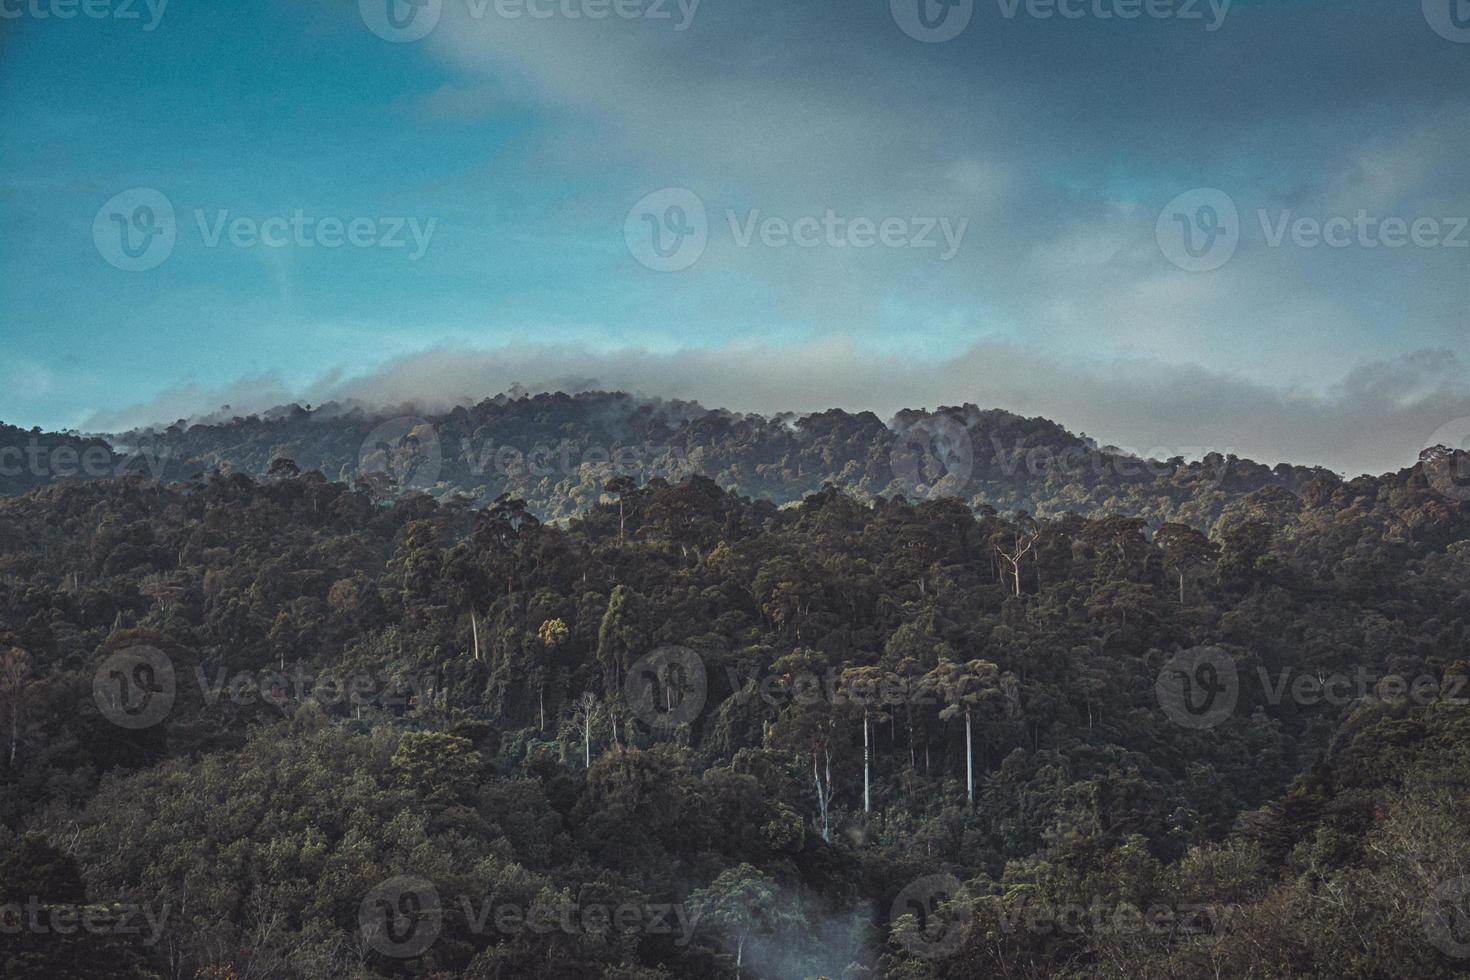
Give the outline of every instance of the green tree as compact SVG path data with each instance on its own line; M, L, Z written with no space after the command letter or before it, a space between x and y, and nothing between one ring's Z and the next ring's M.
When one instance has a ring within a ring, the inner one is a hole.
M988 661L974 660L961 664L942 659L927 676L930 688L937 693L945 706L940 713L940 719L947 721L961 714L965 722L965 745L967 800L972 812L975 806L973 751L973 713L980 704L1000 694L998 666Z
M734 944L735 974L738 980L742 974L747 943L754 937L779 935L784 932L806 928L807 923L799 905L768 875L746 862L724 871L708 885L693 892L688 902L691 916L697 916L701 926L711 928Z
M1162 551L1166 568L1177 576L1179 601L1182 606L1186 601L1185 591L1186 578L1191 570L1203 567L1213 562L1219 556L1219 548L1198 530L1180 523L1166 522L1155 533L1154 542Z

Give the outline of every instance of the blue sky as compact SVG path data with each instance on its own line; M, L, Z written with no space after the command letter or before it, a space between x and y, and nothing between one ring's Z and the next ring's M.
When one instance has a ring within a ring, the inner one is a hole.
M447 403L490 395L507 385L626 387L741 409L894 408L971 401L1042 415L1128 447L1212 447L1355 470L1407 464L1431 432L1470 413L1464 350L1470 315L1470 249L1453 245L1455 219L1470 214L1470 41L1433 5L1284 0L1197 7L1202 17L1103 18L1120 0L1088 0L1074 19L981 0L958 37L928 44L904 32L905 1L629 3L628 10L669 15L573 19L598 0L557 0L548 18L508 17L473 0L428 0L439 21L423 39L398 44L373 33L374 3L272 0L240 5L171 0L156 21L140 0L137 19L37 16L65 0L0 0L0 64L0 420L93 430L334 395ZM163 195L176 215L171 250L157 266L132 272L109 263L93 231L110 201L140 188ZM701 252L687 269L648 268L645 244L626 235L631 210L651 194L660 221L670 187L694 196L708 216ZM255 228L294 216L370 222L377 241L401 224L405 248L210 242L211 229L238 218ZM1181 268L1166 210L1198 218L1202 189L1221 190L1236 211L1236 242L1218 268ZM1352 220L1360 210L1373 220L1431 221L1441 244L1392 248L1355 238L1340 248L1272 230L1296 220ZM832 214L842 234L800 247L779 230ZM895 223L895 243L854 247L856 222ZM938 228L964 229L950 256ZM926 224L942 247L918 248ZM742 244L740 230L778 225Z

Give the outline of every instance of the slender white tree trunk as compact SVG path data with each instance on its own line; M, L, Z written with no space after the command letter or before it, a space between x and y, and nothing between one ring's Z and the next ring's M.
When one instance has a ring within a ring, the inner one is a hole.
M818 761L817 752L813 750L813 772L814 784L818 802L822 837L825 842L830 843L829 813L828 809L830 789L830 753L826 757L826 781L824 785Z
M870 759L869 736L869 719L865 711L863 724L864 742L864 814L870 813Z
M971 712L967 709L965 713L966 729L966 756L967 778L967 791L969 806L973 812L974 804L973 759L973 744L971 724Z

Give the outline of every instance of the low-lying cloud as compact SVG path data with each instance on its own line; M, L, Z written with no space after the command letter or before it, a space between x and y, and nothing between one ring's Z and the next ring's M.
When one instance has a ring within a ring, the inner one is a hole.
M193 421L259 413L291 401L313 405L350 400L377 407L414 406L422 412L441 411L506 392L621 390L649 397L688 399L715 408L757 413L871 410L885 418L902 409L969 403L1051 418L1100 442L1159 457L1228 451L1269 464L1280 462L1325 466L1349 476L1390 471L1412 464L1433 433L1470 415L1470 388L1461 359L1449 350L1423 350L1397 359L1362 365L1325 390L1283 389L1197 367L1138 360L1064 364L1036 350L1000 343L980 344L953 358L933 360L861 349L848 340L833 340L788 347L740 345L662 353L633 348L601 353L555 346L517 345L485 350L440 348L395 359L371 374L345 378L334 372L293 393L273 374L244 378L220 390L194 386L171 389L146 403L95 415L83 427L88 431L118 431L185 418Z

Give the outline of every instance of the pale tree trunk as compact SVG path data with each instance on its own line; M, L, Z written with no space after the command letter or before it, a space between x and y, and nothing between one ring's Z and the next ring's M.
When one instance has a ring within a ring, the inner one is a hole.
M965 713L966 731L966 751L967 791L969 807L973 812L974 806L973 756L973 744L971 724L971 712L967 709Z
M865 711L863 722L864 746L864 814L870 813L870 759L869 736L869 719Z
M584 768L590 768L590 717L584 724Z
M824 752L826 759L826 782L825 787L819 768L817 753L814 749L812 756L814 784L818 803L822 837L825 842L830 843L829 809L830 791L830 753Z
M478 662L481 658L480 647L478 635L477 620L473 608L471 610L472 629L474 648L474 660Z
M544 731L544 685L538 689L538 700L539 720L538 731Z
M740 980L743 961L743 948L746 937L743 932L738 939L737 946L736 980Z

